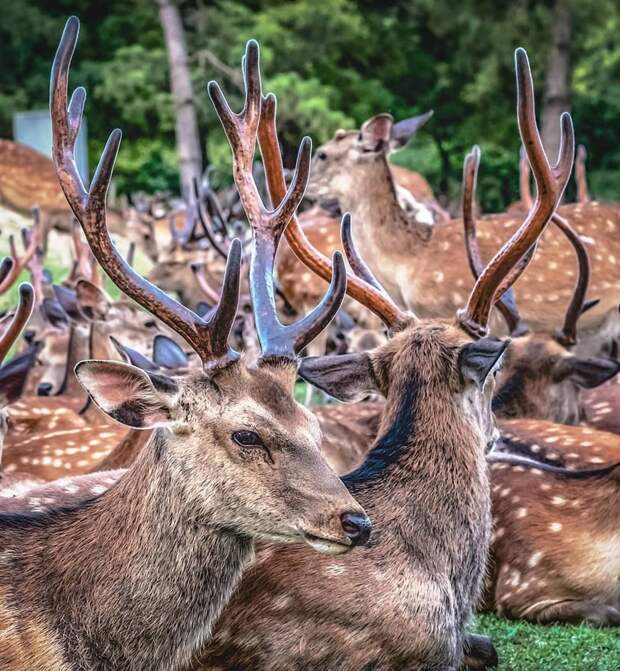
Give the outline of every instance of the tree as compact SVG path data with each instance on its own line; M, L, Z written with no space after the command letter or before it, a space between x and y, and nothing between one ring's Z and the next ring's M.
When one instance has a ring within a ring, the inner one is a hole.
M570 7L567 0L556 0L551 23L551 41L545 77L541 123L541 135L543 143L549 156L555 158L558 152L560 135L558 120L561 112L570 111L571 95L571 50L572 16Z
M170 85L174 101L176 115L175 128L182 194L187 201L191 198L193 179L199 177L202 171L202 156L196 111L194 104L193 88L189 69L185 34L179 10L172 0L157 0L161 22L168 54Z

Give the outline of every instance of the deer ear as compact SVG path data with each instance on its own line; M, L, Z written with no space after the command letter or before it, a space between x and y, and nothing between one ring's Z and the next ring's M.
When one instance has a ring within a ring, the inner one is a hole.
M372 393L379 391L373 369L371 360L367 353L355 353L357 354L336 355L317 357L308 357L303 359L298 371L301 378L340 401L347 402L352 402L360 400Z
M80 322L84 323L84 318L78 307L76 290L62 285L53 285L53 290L57 301L71 321Z
M394 124L391 130L391 134L389 144L391 150L395 151L405 146L417 132L435 113L431 110L426 113L403 120Z
M79 381L102 411L120 423L130 427L148 429L168 424L171 420L171 414L178 389L174 381L164 376L148 373L131 365L118 362L90 360L76 364L75 373Z
M478 388L482 389L488 376L497 366L505 350L509 343L507 340L500 340L494 337L484 337L477 341L464 345L461 349L459 355L459 366L462 379L466 382L473 382Z
M82 315L90 321L104 321L107 315L110 305L108 298L103 291L88 280L80 279L76 285L76 292L77 306Z
M361 127L358 141L364 151L375 152L388 147L391 137L393 122L393 117L389 114L382 113L370 118Z
M153 346L153 359L155 364L161 367L171 370L175 370L179 368L187 368L189 361L189 357L181 347L173 340L167 336L160 334L154 337Z
M562 373L563 371L562 379L569 378L580 387L588 389L597 387L614 377L620 370L620 363L612 359L603 357L581 358L574 356L563 358L561 365Z

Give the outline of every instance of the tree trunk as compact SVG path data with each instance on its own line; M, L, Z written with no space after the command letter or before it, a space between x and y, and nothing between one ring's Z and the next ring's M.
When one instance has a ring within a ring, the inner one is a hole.
M160 20L163 30L168 55L170 84L175 106L175 126L177 150L179 156L181 189L183 197L187 200L191 199L193 177L200 177L202 169L202 153L191 79L189 69L184 29L178 7L173 0L156 0L159 7Z
M570 60L572 19L567 0L556 0L552 18L551 35L551 45L545 78L541 124L541 132L543 144L550 159L554 162L558 153L560 135L559 120L561 113L565 111L570 111L570 85L571 75Z

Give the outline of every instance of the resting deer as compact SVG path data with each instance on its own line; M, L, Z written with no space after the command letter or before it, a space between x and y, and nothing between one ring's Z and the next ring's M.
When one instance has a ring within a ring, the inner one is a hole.
M398 204L386 158L391 122L386 116L378 116L365 125L359 136L338 136L316 150L308 192L310 196L337 198L343 210L351 212L355 225L356 242L374 274L398 302L424 316L447 316L461 303L471 288L464 251L462 222L457 220L435 226L430 237L428 227L407 220ZM590 241L593 261L591 291L601 301L581 318L581 326L583 334L581 347L595 354L620 328L620 316L617 309L620 290L620 210L614 205L592 202L560 206L558 212L581 236ZM553 226L543 236L529 272L524 274L517 284L523 317L535 331L552 333L563 316L562 304L572 293L574 277L570 244ZM519 225L520 215L507 213L485 216L480 223L480 241L483 259L487 259ZM584 335L600 330L602 335L591 343Z
M374 311L394 333L389 343L369 353L306 359L300 368L301 377L345 401L373 389L387 396L377 438L363 466L343 480L374 516L377 531L369 548L355 555L326 561L309 555L301 549L268 548L251 570L219 620L213 638L197 668L211 669L234 664L241 668L280 670L305 668L348 669L374 668L457 669L463 660L464 626L479 595L490 534L490 503L484 449L494 441L495 430L491 407L494 373L508 343L483 336L497 289L505 290L516 275L514 266L540 235L560 199L572 165L573 143L570 116L562 116L562 148L557 166L548 165L534 121L533 89L525 51L516 51L519 125L539 182L541 196L519 230L486 267L457 320L422 320L402 311L373 278L352 245L350 229L344 226L344 250L357 277L348 277L348 293ZM273 203L280 203L286 188L275 128L275 99L271 94L262 100L259 141ZM332 265L305 241L294 216L286 230L310 269L329 279ZM258 105L260 90L256 44L249 43L244 62L249 84L245 106ZM231 114L219 89L213 83L209 91L227 131ZM253 154L250 143L244 153Z
M587 249L582 241L565 219L556 214L552 218L552 222L566 237L577 257L578 271L573 291L562 319L552 334L532 333L519 313L515 294L510 300L502 299L497 305L513 338L511 347L497 381L497 391L493 401L495 415L502 418L526 417L532 419L545 419L560 423L576 424L585 417L581 390L596 388L615 376L620 369L620 363L606 356L586 357L573 352L578 342L578 320L596 301L585 302L591 272ZM477 224L474 207L476 182L481 150L476 146L465 158L463 173L463 213L464 235L468 261L474 278L478 277L483 267L477 239ZM532 200L528 189L522 189L522 201L532 207ZM521 164L528 160L522 157Z
M618 550L620 543L620 463L592 470L572 471L509 455L496 454L491 457L491 477L493 496L494 531L490 567L483 603L486 609L494 609L500 616L526 619L538 622L563 622L582 623L598 626L620 626L620 562Z
M132 428L157 428L153 438L112 488L83 502L32 515L0 515L0 546L6 559L0 569L0 629L3 633L3 659L11 669L175 669L187 663L209 637L210 630L253 555L253 541L258 537L278 542L305 542L317 550L337 555L367 541L371 522L319 454L316 421L293 400L292 389L297 367L296 351L331 320L343 297L346 277L342 259L335 258L337 271L322 304L306 320L284 328L275 317L270 276L276 243L269 230L281 231L302 198L310 159L304 150L290 191L282 206L271 212L260 203L252 182L244 181L242 194L256 230L252 290L262 349L261 365L249 369L226 343L236 309L241 253L239 242L231 246L220 303L206 322L135 273L111 243L105 220L105 197L120 139L120 131L111 134L89 190L85 190L75 163L74 148L85 100L85 90L77 88L67 107L68 69L77 38L79 21L73 16L67 23L53 64L50 91L53 132L53 157L64 192L97 259L118 287L183 337L201 359L202 370L181 382L118 362L86 361L77 366L76 373L103 411ZM235 133L253 135L261 108L253 107L235 119ZM246 165L237 163L235 172L246 175Z

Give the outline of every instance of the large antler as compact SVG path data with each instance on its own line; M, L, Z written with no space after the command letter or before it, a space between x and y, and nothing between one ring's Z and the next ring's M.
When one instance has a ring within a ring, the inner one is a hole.
M585 299L590 277L590 264L588 254L584 244L579 236L562 216L555 212L551 218L551 222L563 232L574 249L578 263L578 278L570 301L566 311L563 325L555 334L556 340L561 344L567 347L577 344L577 323L580 316L587 309ZM532 199L529 187L530 175L529 164L526 156L522 150L520 162L521 199L523 203L531 203ZM575 161L575 169L577 174L580 159L584 159L583 153L585 149L580 144Z
M74 152L87 92L81 87L75 90L68 105L68 74L79 31L79 20L72 16L67 22L53 63L50 90L50 102L53 136L53 157L61 186L69 203L85 234L93 253L106 272L121 290L183 337L196 352L206 367L227 364L239 356L228 347L228 338L237 309L241 255L241 243L232 243L226 269L221 299L208 322L171 298L132 269L112 243L106 225L106 196L121 138L121 131L117 129L112 132L106 144L90 187L86 189L77 168Z
M276 98L272 93L263 98L258 135L270 197L273 203L280 203L286 190L286 185L282 160L276 129ZM397 331L415 319L414 315L402 311L383 290L359 277L349 275L347 279L347 294L379 316L388 327ZM294 216L285 231L287 241L299 259L312 271L328 282L332 276L332 263L310 243L296 217Z
M474 336L478 337L487 333L487 324L491 308L500 289L505 291L508 287L504 281L512 269L537 240L545 228L562 196L569 177L574 155L574 134L570 114L563 113L560 120L561 138L558 159L553 168L548 161L539 134L536 122L533 84L526 51L520 48L515 51L515 60L517 80L517 110L520 135L533 171L537 187L537 195L534 205L522 225L483 270L470 295L466 307L457 313L458 320L464 329Z
M475 196L478 170L480 161L480 149L476 144L465 158L463 170L462 208L465 245L469 264L473 277L477 280L485 266L480 254L477 238L477 227L475 211ZM500 288L497 293L498 298L495 304L506 322L511 335L522 335L527 332L528 328L521 318L514 293L510 287L527 266L535 251L536 245L535 243L511 270L502 283L509 287L504 294Z
M308 137L302 140L291 185L284 197L273 201L279 204L272 210L267 209L261 199L252 171L258 129L261 116L261 82L259 66L259 46L254 40L249 40L242 64L245 92L245 104L239 115L232 112L216 82L209 82L209 94L222 124L233 153L233 176L247 217L254 235L254 244L250 267L250 287L254 309L256 328L261 346L263 358L281 357L292 358L327 326L338 310L344 297L346 285L346 270L342 256L336 252L333 259L334 271L329 288L319 305L305 317L296 323L284 326L280 323L276 312L273 276L275 253L284 230L296 211L303 197L309 173L311 144Z
M34 291L32 285L28 283L22 283L19 287L19 304L9 324L0 337L0 365L18 337L31 316L34 305Z

